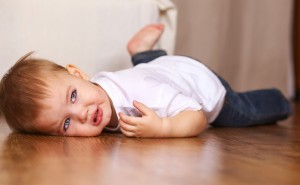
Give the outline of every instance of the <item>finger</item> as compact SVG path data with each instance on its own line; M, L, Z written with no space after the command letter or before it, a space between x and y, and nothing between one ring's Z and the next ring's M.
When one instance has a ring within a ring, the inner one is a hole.
M126 115L120 112L119 114L120 118L120 120L127 124L135 126L140 122L140 117L135 117Z
M121 128L126 131L131 132L135 132L136 129L138 129L134 126L126 123L121 120L119 121L120 127Z
M143 115L150 115L148 114L152 113L152 109L151 109L142 103L137 101L133 101L133 103L134 107L138 109L141 113Z
M125 130L121 128L120 129L121 131L125 136L130 137L134 137L135 135L135 133L134 132L130 132Z

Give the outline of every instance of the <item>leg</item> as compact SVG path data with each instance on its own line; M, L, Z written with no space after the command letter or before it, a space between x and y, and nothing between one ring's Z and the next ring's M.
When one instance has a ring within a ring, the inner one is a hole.
M154 46L158 41L163 32L164 28L165 27L161 24L153 24L145 27L138 32L133 37L129 42L127 46L128 51L132 58L133 65L136 65L142 63L146 63L153 60L154 59L161 56L166 55L166 52L163 50L152 50Z
M218 126L234 126L238 127L264 124L271 123L287 118L292 112L291 107L287 99L283 96L279 90L275 89L269 89L252 91L241 93L237 93L233 91L225 81L222 78L221 80L227 91L224 104L222 109L219 115L216 119L211 125Z
M138 53L132 56L132 62L134 66L142 63L146 63L151 61L161 56L167 55L166 51L162 50L148 50L150 51L146 51Z

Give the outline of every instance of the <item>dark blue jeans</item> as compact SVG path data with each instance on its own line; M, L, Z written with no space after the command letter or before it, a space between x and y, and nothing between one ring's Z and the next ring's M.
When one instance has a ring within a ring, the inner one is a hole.
M287 118L292 112L291 106L289 102L282 94L278 89L266 89L243 92L235 92L230 86L223 78L216 74L225 88L226 92L224 103L222 108L218 116L215 120L211 125L215 126L232 127L238 127L264 124L271 123ZM146 63L156 58L167 54L162 50L152 50L149 51L138 53L132 57L133 66L142 63Z

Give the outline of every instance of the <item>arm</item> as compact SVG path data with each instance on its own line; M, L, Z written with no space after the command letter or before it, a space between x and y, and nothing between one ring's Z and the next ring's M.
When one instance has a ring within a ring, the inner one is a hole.
M189 137L196 136L200 133L206 128L207 122L206 118L203 111L193 111L191 110L183 111L176 115L171 117L167 117L161 118L156 114L154 110L151 109L139 102L135 101L133 104L141 113L142 117L133 117L125 115L120 112L120 118L119 122L121 126L121 130L124 135L131 137L161 137L159 138L168 137Z

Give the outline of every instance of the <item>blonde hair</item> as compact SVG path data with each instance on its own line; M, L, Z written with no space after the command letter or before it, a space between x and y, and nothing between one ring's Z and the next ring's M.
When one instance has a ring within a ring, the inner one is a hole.
M53 75L58 72L68 72L65 68L57 64L50 61L44 59L32 58L31 56L33 52L30 52L19 59L10 69L4 76L1 81L0 86L0 109L9 126L12 130L32 133L39 132L35 126L34 122L38 115L40 109L47 107L41 101L50 95L47 90L47 85L46 81L48 75Z

